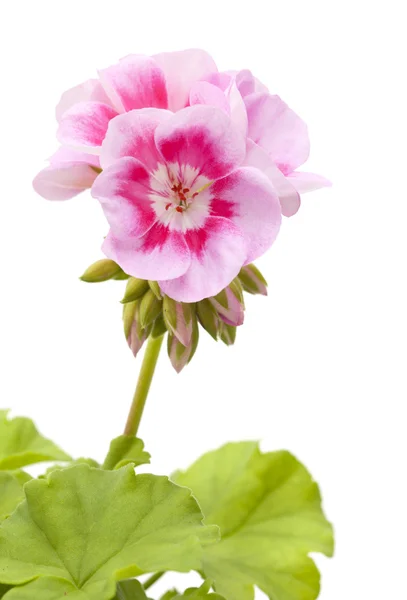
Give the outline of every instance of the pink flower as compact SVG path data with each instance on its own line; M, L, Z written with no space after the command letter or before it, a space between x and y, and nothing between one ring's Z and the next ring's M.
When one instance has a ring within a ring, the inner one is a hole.
M94 183L92 193L101 203L111 228L102 248L106 255L117 262L125 272L139 278L158 281L163 292L177 301L194 302L217 294L237 276L242 266L251 262L266 251L276 238L281 223L281 211L278 198L269 180L259 169L242 165L246 154L246 139L225 112L213 106L192 106L174 113L156 108L136 110L120 115L110 122L107 134L102 144L101 163L103 170Z
M291 216L297 212L300 206L300 193L311 191L330 185L329 181L319 175L295 171L308 159L310 145L307 127L300 117L285 104L279 96L270 94L266 87L246 69L240 72L212 73L203 80L192 85L189 98L191 104L206 104L219 107L227 113L235 124L248 139L246 165L256 167L266 173L276 189L280 199L283 215Z
M56 114L59 125L57 136L63 146L50 158L50 166L39 173L33 183L35 190L46 199L55 200L65 200L73 197L85 189L91 186L98 173L100 148L106 133L109 122L119 114L135 109L147 107L165 108L176 111L187 106L189 99L189 91L193 83L217 69L211 57L203 51L190 49L185 51L159 54L153 57L138 55L128 56L115 65L99 72L99 79L92 79L71 89L64 93L56 109Z

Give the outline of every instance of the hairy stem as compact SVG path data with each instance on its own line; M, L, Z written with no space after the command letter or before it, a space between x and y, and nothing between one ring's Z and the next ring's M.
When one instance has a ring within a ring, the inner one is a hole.
M156 366L163 340L163 335L156 339L150 337L147 346L145 353L132 403L124 432L125 435L131 436L135 436L138 430L149 391Z

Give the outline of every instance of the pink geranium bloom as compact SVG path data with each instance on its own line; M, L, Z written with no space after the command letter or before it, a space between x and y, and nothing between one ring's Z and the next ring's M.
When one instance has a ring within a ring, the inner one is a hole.
M47 199L65 200L90 187L100 171L99 154L110 120L130 110L148 107L168 109L175 112L189 105L207 105L219 108L229 116L235 126L247 140L247 153L244 164L262 170L269 178L278 193L283 215L290 216L296 213L300 205L300 193L314 190L330 184L326 179L312 173L305 173L295 170L307 160L309 152L309 139L306 125L278 96L270 94L267 88L247 70L219 73L212 58L202 50L188 50L179 52L165 53L153 56L130 55L115 65L99 72L99 79L92 79L64 93L57 108L58 139L64 145L50 160L50 166L40 172L33 182L35 190Z
M112 120L102 145L101 164L103 171L92 186L92 195L100 201L111 228L102 248L106 255L117 262L126 273L140 278L158 281L163 292L178 301L194 302L217 294L235 278L242 267L264 253L276 238L281 223L281 210L278 198L270 181L259 169L243 165L246 153L246 139L224 111L212 106L192 106L174 113L156 108L133 110Z
M100 165L98 155L110 120L120 114L135 109L147 107L167 108L176 111L188 105L190 88L194 82L217 70L215 63L205 51L192 49L184 51L159 54L153 57L138 55L128 56L115 65L99 72L99 79L91 79L71 89L64 93L56 109L56 114L59 125L57 136L63 146L50 158L50 166L40 172L34 180L33 184L36 191L48 200L65 200L73 197L85 189L90 187L98 174Z

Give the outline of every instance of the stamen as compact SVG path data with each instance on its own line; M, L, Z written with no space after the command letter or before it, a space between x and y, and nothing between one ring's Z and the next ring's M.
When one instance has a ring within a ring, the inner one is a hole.
M166 204L165 209L168 210L172 205L172 203L170 202Z
M183 213L184 210L183 207L179 206L177 206L176 209L177 212L182 213Z

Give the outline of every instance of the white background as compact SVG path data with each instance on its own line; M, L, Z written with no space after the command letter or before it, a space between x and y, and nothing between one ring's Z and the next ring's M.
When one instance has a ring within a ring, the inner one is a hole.
M99 248L107 229L98 204L87 194L66 203L49 203L34 195L30 181L56 147L54 109L60 93L131 52L147 53L194 47L207 48L222 69L249 68L298 112L309 125L313 150L307 167L332 179L335 187L305 197L300 213L285 223L273 249L259 263L269 282L269 298L248 298L246 321L232 350L204 335L193 363L178 377L163 354L140 432L153 456L153 472L168 473L193 461L198 455L229 440L261 439L264 449L288 448L301 458L321 484L326 512L336 527L337 547L335 560L317 559L323 573L323 600L405 599L406 537L406 439L405 435L406 371L406 157L405 28L401 1L323 0L273 1L158 1L30 0L0 3L1 285L1 405L34 418L41 430L73 454L102 458L109 440L122 430L141 360L134 361L122 337L120 300L124 282L88 285L77 280L86 267L101 256Z

